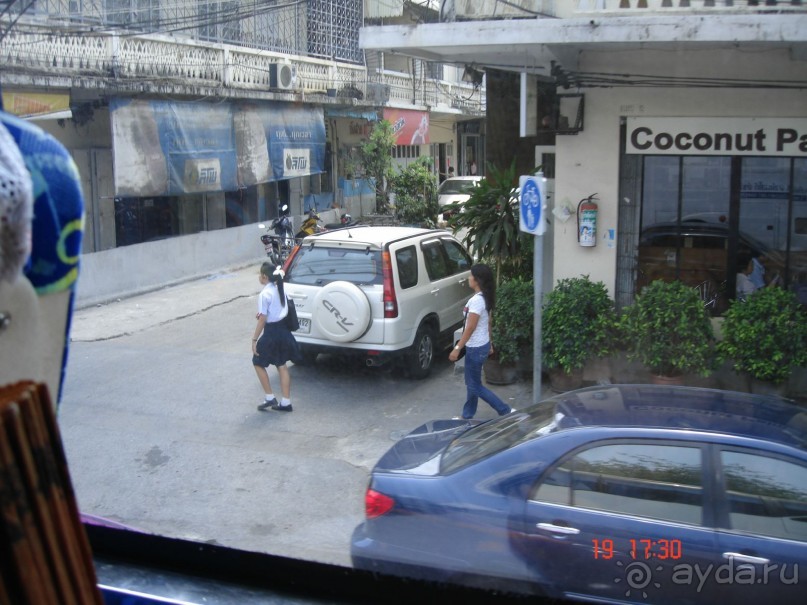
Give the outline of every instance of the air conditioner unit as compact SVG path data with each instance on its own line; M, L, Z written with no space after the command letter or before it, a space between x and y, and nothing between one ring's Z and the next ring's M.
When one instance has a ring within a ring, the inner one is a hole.
M296 67L290 63L278 63L274 64L270 64L270 80L269 84L271 88L289 90L295 87L297 78Z

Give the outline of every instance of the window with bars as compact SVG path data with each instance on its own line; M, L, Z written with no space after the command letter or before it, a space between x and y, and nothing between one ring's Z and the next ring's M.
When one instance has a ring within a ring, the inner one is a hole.
M308 38L308 51L310 55L330 59L334 59L358 63L362 63L362 52L358 44L359 29L362 25L363 13L361 0L312 0L308 3L307 16Z

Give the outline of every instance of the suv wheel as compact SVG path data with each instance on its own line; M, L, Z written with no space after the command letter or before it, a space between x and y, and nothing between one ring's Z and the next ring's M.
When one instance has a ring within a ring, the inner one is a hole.
M414 342L406 358L406 369L409 375L413 378L421 379L426 377L430 374L431 368L434 358L436 344L434 332L430 326L426 324L421 324L418 329Z

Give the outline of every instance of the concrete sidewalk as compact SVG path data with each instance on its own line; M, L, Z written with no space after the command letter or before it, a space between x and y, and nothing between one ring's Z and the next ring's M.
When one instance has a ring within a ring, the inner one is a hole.
M74 310L70 334L71 341L94 341L110 339L137 332L190 316L237 299L254 296L260 292L261 286L258 279L259 265L250 265L213 274L203 278L165 287L160 289L103 304L99 304Z

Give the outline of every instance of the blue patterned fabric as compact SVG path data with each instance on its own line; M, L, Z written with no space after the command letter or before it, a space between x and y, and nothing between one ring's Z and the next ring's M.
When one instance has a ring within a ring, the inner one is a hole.
M75 288L79 270L79 261L84 225L84 203L78 170L71 156L60 142L34 124L0 111L0 120L16 142L31 176L34 200L34 215L31 232L31 253L23 272L39 295L66 291L70 291L66 330L64 336L64 353L62 359L62 385L67 358L68 340Z

